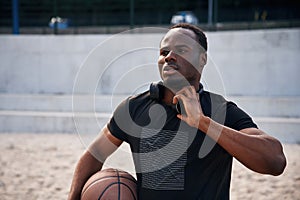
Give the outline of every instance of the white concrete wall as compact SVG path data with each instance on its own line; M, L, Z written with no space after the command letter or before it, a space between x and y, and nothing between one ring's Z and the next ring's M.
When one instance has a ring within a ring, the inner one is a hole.
M210 46L209 53L219 70L223 80L227 94L232 95L255 95L270 96L274 95L285 96L289 96L300 95L300 81L299 77L300 73L300 29L280 29L276 30L235 31L211 33L208 34L209 46ZM211 74L206 74L208 79L212 79Z
M65 94L72 94L74 84L76 93L92 93L117 94L132 93L146 88L148 83L159 79L156 64L158 53L158 44L163 34L126 34L117 36L107 35L66 35L62 36L36 35L0 35L0 93ZM299 96L300 74L300 29L277 29L273 30L207 32L209 47L209 62L204 71L203 80L206 88L228 95L263 96Z

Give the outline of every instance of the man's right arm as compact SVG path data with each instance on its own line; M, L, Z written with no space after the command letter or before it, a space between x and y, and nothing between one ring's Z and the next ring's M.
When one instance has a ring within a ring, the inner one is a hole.
M106 126L105 126L99 135L95 140L84 153L79 160L76 166L69 194L68 200L80 200L81 192L84 185L89 178L91 176L102 168L104 162L106 158L114 152L122 143L122 141L113 136Z

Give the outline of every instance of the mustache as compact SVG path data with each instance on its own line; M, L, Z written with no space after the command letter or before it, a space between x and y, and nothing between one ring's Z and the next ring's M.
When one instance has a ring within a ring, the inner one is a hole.
M176 70L180 68L180 67L177 63L173 62L169 62L165 64L164 67L165 68L172 68Z

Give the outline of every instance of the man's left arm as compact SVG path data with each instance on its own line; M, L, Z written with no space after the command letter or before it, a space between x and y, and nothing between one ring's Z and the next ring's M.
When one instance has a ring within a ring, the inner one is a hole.
M281 143L273 137L256 128L246 128L238 131L221 124L204 115L199 102L199 97L194 88L192 87L187 87L177 93L174 98L173 103L176 103L180 100L184 103L185 115L178 114L179 118L191 126L197 128L212 138L230 154L250 169L257 172L265 174L278 175L282 174L286 165L286 160Z
M251 170L261 173L265 174L278 175L282 174L286 165L286 159L284 155L282 145L278 140L271 136L256 128L248 128L238 131L225 126L218 123L207 117L202 117L202 119L200 120L198 128L204 132L212 138L229 153L238 160Z

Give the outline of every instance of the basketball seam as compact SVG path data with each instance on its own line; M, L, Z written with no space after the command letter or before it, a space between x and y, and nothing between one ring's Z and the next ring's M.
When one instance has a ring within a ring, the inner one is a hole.
M121 182L121 184L125 185L129 190L134 198L134 200L137 200L132 189L131 190L131 186L130 188L127 184Z
M115 182L113 183L112 183L105 188L98 198L98 200L101 200L101 198L104 194L107 189L108 191L108 187L109 188L113 185L118 183L119 182Z
M98 198L98 200L101 200L102 197L107 190L112 186L116 184L121 185L123 185L127 187L131 193L134 198L134 200L136 200L136 198L133 191L127 184L120 182L114 182L110 184L103 190L103 191ZM120 196L118 196L118 199L120 200ZM119 190L118 192L120 192L120 187Z
M86 187L84 191L82 191L82 195L80 196L84 196L83 195L90 186L101 180L109 178L117 177L118 176L113 175L115 176L109 176L101 177L101 178L96 180L92 182ZM128 177L120 176L118 177L122 178L123 178L131 181L135 183L136 183L136 180Z
M120 181L119 172L120 171L116 170L118 178L118 200L120 200Z

